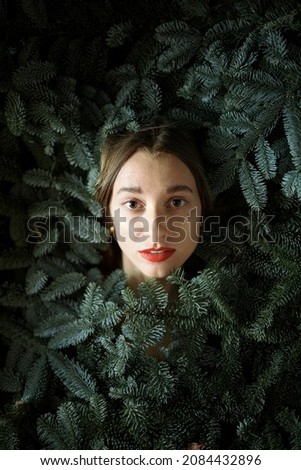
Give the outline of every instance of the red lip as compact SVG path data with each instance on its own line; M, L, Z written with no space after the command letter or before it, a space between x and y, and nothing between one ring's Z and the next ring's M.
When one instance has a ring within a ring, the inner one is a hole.
M142 257L151 262L161 262L167 260L176 250L172 248L166 247L162 247L158 248L151 248L139 251L139 252L142 256Z

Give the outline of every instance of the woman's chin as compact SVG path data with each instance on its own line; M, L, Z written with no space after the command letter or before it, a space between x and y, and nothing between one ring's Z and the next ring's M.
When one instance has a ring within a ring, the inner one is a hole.
M147 269L142 270L142 275L146 278L144 279L153 278L160 280L165 279L173 270L173 268L169 267L154 266Z

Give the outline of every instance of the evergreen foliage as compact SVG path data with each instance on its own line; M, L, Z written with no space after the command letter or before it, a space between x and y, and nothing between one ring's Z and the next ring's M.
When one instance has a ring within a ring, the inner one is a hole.
M164 1L120 2L116 0L84 1L16 0L0 3L0 80L1 276L0 449L184 449L193 441L209 449L297 449L301 447L300 305L301 299L301 43L301 10L298 0ZM203 240L197 251L201 263L197 276L187 280L181 268L169 277L179 288L179 298L171 304L160 284L153 280L140 284L138 298L126 284L123 273L117 270L105 277L102 256L108 245L108 235L102 223L102 208L95 202L94 193L103 138L121 129L138 129L140 121L162 113L192 128L200 142L207 175L215 197L216 214L204 226Z

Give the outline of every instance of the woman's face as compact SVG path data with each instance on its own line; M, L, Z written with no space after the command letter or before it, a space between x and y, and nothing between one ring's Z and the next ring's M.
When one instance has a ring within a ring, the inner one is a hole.
M145 150L139 150L129 158L118 174L114 184L109 209L114 222L115 236L122 253L122 261L123 269L128 278L139 282L148 278L165 278L173 270L181 266L195 250L198 242L201 213L201 203L194 177L189 168L179 159L170 153L161 153L155 157Z

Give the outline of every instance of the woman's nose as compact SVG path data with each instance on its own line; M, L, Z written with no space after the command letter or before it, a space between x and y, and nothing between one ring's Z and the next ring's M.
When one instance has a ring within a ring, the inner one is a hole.
M165 237L167 233L167 216L163 210L156 208L151 209L146 215L148 219L149 231L149 235L152 242L155 243L159 242L162 237Z

